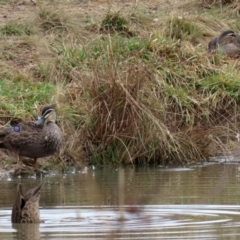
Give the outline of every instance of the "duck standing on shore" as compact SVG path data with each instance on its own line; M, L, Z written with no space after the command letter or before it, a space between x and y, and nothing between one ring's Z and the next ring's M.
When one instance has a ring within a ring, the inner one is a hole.
M21 156L31 158L34 160L32 166L37 170L36 165L38 158L46 157L52 155L57 152L59 152L62 146L63 142L63 136L62 132L56 123L56 113L52 106L47 106L43 108L40 118L35 122L23 122L13 126L0 129L0 148L9 150L17 154L18 160Z

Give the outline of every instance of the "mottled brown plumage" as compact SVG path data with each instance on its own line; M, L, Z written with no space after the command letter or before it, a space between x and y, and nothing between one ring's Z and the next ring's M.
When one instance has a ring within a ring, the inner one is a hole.
M24 194L23 195L22 189L22 185L18 183L17 190L17 196L14 205L13 204L11 219L12 223L40 223L41 221L40 216L39 209L40 191L43 184L43 182L36 187L32 189L31 189Z
M208 51L209 53L213 52L217 52L217 51L225 55L232 57L239 57L240 55L240 36L239 34L235 34L234 31L230 30L225 30L227 31L223 31L219 36L214 38L209 42L208 47Z
M16 153L17 153L18 157L22 156L34 159L34 166L36 169L36 164L37 158L40 158L52 155L60 150L62 146L63 138L62 132L55 122L56 120L56 113L53 108L48 106L43 108L42 115L37 122L23 122L11 127L5 127L0 130L0 148L7 149Z

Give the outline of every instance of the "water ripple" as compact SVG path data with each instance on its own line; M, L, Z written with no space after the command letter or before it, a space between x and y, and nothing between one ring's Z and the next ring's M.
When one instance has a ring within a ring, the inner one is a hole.
M41 217L44 221L35 230L40 232L31 239L35 239L51 239L68 239L106 239L107 237L110 239L167 239L214 239L224 236L225 239L233 235L240 236L239 228L240 226L240 205L144 205L133 206L125 205L122 208L122 219L118 206L109 206L95 207L89 206L61 207L57 207L49 209L40 209ZM23 228L13 228L10 221L11 210L0 210L0 234L6 239L24 239L19 237L19 232L23 231ZM136 211L134 212L125 212L133 207ZM24 227L25 232L27 227ZM25 235L21 233L21 236ZM26 234L31 235L27 232Z

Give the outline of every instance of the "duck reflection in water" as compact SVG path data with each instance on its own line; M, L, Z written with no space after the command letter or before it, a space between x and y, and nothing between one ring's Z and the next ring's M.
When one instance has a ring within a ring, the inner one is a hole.
M13 239L20 240L40 240L41 238L39 229L40 225L39 223L27 224L18 224L14 223L13 226L14 230L15 228L17 232L12 233Z

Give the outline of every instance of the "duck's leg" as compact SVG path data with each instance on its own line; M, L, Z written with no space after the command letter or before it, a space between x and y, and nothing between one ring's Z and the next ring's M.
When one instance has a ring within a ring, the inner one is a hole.
M33 158L35 159L31 159L30 163L29 161L27 162L25 162L23 163L31 168L31 172L38 174L43 173L44 173L44 172L37 168L37 158Z
M37 158L35 158L33 159L33 163L32 167L36 170L37 170Z
M36 173L42 172L38 169L37 168L37 158L33 158L35 159L31 159L30 162L28 158L28 160L26 159L23 160L24 165L29 168L30 166L31 171L35 172Z
M41 170L37 168L37 158L32 159L34 160L33 165L32 166L34 170L36 173L37 174L47 173L43 170Z
M16 165L18 166L22 166L22 163L21 158L19 154L20 153L16 153L14 156L16 157Z
M17 163L15 164L19 167L17 168L23 168L23 166L20 155L17 153L16 159L17 157Z
M18 153L17 154L17 163L18 165L20 161L20 157Z
M24 162L24 165L22 160L24 159L21 160L21 158L19 154L16 154L16 163L13 167L10 173L11 174L14 176L22 175L20 174L25 171L26 171L27 167L27 166Z

